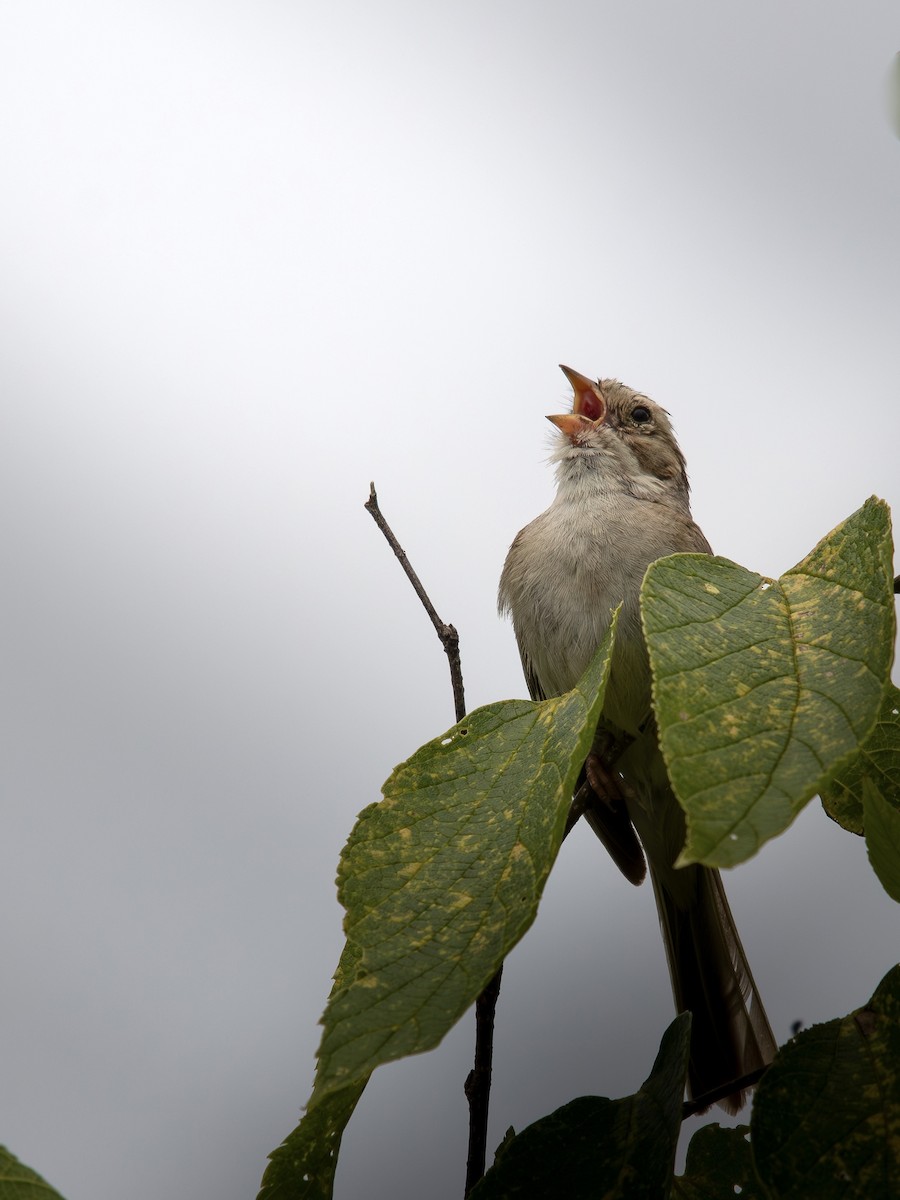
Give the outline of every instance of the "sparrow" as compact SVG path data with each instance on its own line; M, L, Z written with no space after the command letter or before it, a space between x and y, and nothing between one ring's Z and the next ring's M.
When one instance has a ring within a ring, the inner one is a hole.
M649 866L677 1011L692 1012L688 1089L694 1099L769 1064L777 1047L732 916L719 872L701 865L674 866L685 839L685 817L669 783L651 703L651 672L640 619L639 591L649 564L675 552L713 552L691 515L686 465L665 409L615 379L593 381L566 366L560 366L575 391L572 412L548 417L558 431L552 458L556 466L557 493L549 508L518 533L505 560L499 588L499 611L511 616L530 696L539 701L573 689L590 662L616 608L621 605L602 717L579 782L579 798L587 797L587 819L625 876L637 885ZM742 1107L746 1093L739 1088L718 1102L732 1114Z

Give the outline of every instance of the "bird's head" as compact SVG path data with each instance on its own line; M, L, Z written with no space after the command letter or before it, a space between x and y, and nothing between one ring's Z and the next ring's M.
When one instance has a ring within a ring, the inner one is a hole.
M598 473L609 488L620 486L632 493L651 499L682 498L687 501L688 485L684 460L666 411L646 396L613 379L594 381L565 366L560 366L575 391L572 412L548 417L561 433L553 457L557 463L560 483Z

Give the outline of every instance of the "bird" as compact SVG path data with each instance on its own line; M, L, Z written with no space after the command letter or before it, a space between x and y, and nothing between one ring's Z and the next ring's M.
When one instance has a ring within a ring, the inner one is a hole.
M713 553L692 517L686 463L665 408L615 379L591 379L560 364L575 393L571 412L548 417L557 430L551 460L555 463L557 491L550 507L516 535L502 569L498 598L501 615L510 615L529 692L536 701L558 696L573 688L585 671L620 605L603 713L579 779L580 797L587 797L587 819L627 879L639 885L649 867L677 1010L693 1014L687 1088L692 1099L716 1092L769 1064L778 1048L739 937L718 870L698 864L674 866L685 839L685 819L667 774L651 700L651 671L641 623L639 593L647 567L661 557L680 552ZM746 1101L746 1088L738 1087L716 1099L727 1112L736 1113Z

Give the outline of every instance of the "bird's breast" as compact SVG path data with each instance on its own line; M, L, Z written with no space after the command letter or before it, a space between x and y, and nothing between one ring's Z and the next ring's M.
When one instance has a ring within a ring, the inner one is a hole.
M573 514L564 506L550 509L522 532L504 574L505 602L511 611L518 639L546 695L557 695L572 688L586 669L610 623L612 610L621 605L606 712L612 721L628 730L644 719L649 701L649 676L639 618L638 591L647 565L623 537L616 512Z

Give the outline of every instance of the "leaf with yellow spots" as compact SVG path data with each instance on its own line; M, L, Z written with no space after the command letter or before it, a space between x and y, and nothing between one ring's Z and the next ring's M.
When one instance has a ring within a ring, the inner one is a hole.
M770 580L719 557L676 554L649 567L642 590L642 613L653 675L654 701L663 752L674 789L687 815L688 835L680 863L698 861L713 866L731 866L752 856L764 842L780 833L843 763L850 760L874 726L881 705L893 655L894 618L890 524L887 505L873 498L829 535L800 564L777 580Z
M838 1200L892 1200L900 1194L900 967L891 969L867 1005L843 1018L809 1028L783 1047L759 1085L751 1119L751 1139L756 1169L771 1196Z
M367 1078L330 1093L322 1102L312 1106L294 1130L270 1156L257 1200L331 1200L340 1144L344 1130L364 1089Z
M481 708L398 766L383 787L383 800L363 811L343 853L338 874L339 897L346 910L347 950L324 1016L317 1077L310 1110L328 1094L365 1079L377 1065L434 1047L469 1007L534 920L542 890L559 848L576 778L590 746L602 706L615 622L576 689L546 702L507 701Z
M330 1092L321 1103L311 1104L299 1124L271 1154L261 1184L258 1200L331 1200L339 1150L344 1130L370 1077L366 1074L349 1085ZM341 991L356 972L361 954L360 947L347 941L336 970L330 1000Z

